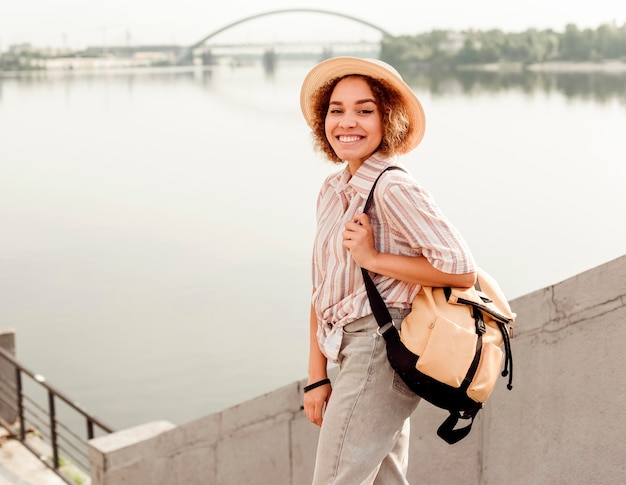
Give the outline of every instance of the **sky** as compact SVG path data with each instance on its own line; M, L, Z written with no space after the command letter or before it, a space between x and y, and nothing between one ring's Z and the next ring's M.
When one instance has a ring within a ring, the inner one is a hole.
M621 26L626 22L626 2L622 0L443 0L425 2L417 0L382 0L377 1L357 0L290 0L28 0L0 0L0 52L14 44L30 43L38 47L59 47L80 48L103 45L193 44L210 33L243 18L268 11L290 8L317 8L350 15L377 25L395 35L412 35L437 29L456 30L485 30L496 28L509 32L522 31L528 28L563 30L568 23L574 23L580 28L596 28L601 24L615 22ZM361 37L381 36L375 30L327 15L292 13L266 17L248 22L214 39L224 42L249 39L256 40L259 35L271 35L274 40L290 40L291 37L320 36L354 39L355 34Z

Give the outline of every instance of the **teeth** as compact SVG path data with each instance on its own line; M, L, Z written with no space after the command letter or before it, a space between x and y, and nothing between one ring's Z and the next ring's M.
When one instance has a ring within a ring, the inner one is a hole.
M342 142L352 142L357 141L361 138L358 136L339 136L338 139Z

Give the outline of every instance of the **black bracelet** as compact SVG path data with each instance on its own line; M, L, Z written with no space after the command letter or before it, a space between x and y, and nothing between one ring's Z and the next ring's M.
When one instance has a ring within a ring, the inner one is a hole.
M303 388L304 393L305 393L318 387L331 383L330 379L326 378L326 379L321 380L312 384L308 385Z

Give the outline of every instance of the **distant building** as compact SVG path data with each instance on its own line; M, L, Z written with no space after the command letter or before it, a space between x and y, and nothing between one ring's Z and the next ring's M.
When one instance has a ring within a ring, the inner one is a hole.
M185 51L185 47L177 45L147 45L145 46L95 46L89 47L80 53L81 56L88 57L99 57L123 59L131 59L135 61L139 64L144 64L147 62L154 64L173 64L180 55Z
M120 46L89 47L82 51L72 51L66 48L61 49L47 48L35 48L29 43L10 45L7 52L0 56L0 69L11 70L35 70L39 69L56 70L75 70L143 67L173 65L186 48L176 45Z

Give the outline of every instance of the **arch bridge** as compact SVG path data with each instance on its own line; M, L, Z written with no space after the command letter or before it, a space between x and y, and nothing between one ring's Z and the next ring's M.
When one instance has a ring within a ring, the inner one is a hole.
M347 19L359 24L364 25L380 32L384 38L391 38L395 37L389 32L380 26L354 16L324 9L308 8L289 8L287 9L281 9L264 12L242 18L226 25L212 32L193 44L187 47L179 57L177 61L178 64L185 64L191 62L192 57L195 50L202 47L209 40L224 32L240 25L262 17L291 13L308 13L323 14L337 17Z

